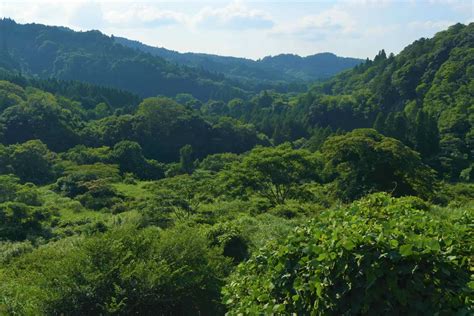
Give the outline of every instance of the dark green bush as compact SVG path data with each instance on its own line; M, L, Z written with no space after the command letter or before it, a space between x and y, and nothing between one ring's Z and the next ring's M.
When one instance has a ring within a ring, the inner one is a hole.
M43 208L33 207L20 202L6 202L4 203L0 203L0 240L8 240L19 241L35 237L42 236L47 237L49 234L49 227L43 224L49 220L51 214Z
M111 182L115 182L120 179L118 166L114 165L109 165L100 163L89 165L79 165L81 166L74 165L70 167L65 171L64 176L58 179L55 185L56 190L70 197L74 197L87 192L87 187L85 184L91 181L95 181L101 179Z
M223 153L217 154L209 155L205 158L199 163L198 168L201 169L210 171L214 172L218 172L225 168L230 166L232 163L240 161L242 159L238 155L231 153Z
M0 270L0 310L13 314L86 315L200 315L214 315L222 313L220 302L220 286L226 273L225 266L229 264L228 260L217 253L215 249L209 248L206 239L196 230L184 227L161 232L156 229L137 230L133 228L123 228L85 238L72 239L46 245L11 262L7 271ZM14 274L28 269L28 277L19 279Z
M39 140L30 140L24 143L12 145L7 147L3 147L4 153L0 148L0 161L6 165L0 166L0 172L6 172L13 173L20 178L23 182L31 182L37 184L42 184L49 183L55 180L56 176L55 164L57 160L55 154L49 150L47 146Z
M77 196L76 198L84 207L95 210L99 210L106 209L110 211L119 212L119 209L116 205L121 203L123 200L123 196L117 192L117 190L110 184L108 180L100 179L82 183L80 186L85 192Z
M385 194L379 193L367 197L346 208L325 212L307 225L296 229L281 245L269 245L239 267L229 280L224 290L224 301L228 306L229 314L265 314L276 313L287 314L342 315L365 314L386 315L419 314L455 314L466 315L473 312L472 303L473 284L468 271L474 244L471 228L474 217L472 211L452 216L449 221L431 214L425 203L415 198L392 198Z
M20 241L28 238L45 237L49 236L50 232L47 224L52 214L42 206L43 202L36 187L32 183L20 184L20 180L16 177L9 175L0 175L0 240L9 240Z
M433 198L438 184L435 171L423 163L419 153L411 149L398 140L383 135L372 129L357 129L345 134L328 138L323 145L321 151L323 158L326 163L325 170L329 181L334 181L335 187L334 194L343 200L350 201L357 199L374 192L388 192L396 196L416 195L425 199Z
M207 234L208 237L211 241L211 245L220 247L224 256L232 258L235 263L240 262L248 258L249 254L248 244L248 240L243 235L240 229L235 224L229 223L219 223L210 228Z

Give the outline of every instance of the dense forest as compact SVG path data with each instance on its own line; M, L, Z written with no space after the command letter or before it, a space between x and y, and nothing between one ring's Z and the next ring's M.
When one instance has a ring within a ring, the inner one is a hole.
M121 45L99 32L74 32L67 29L2 20L0 24L0 204L0 315L247 315L264 314L299 315L471 315L474 311L473 253L474 248L474 24L456 24L430 38L417 40L395 56L381 51L373 58L326 80L313 83L305 92L286 92L271 85L266 88L223 76L204 68L176 64L162 58Z
M143 97L147 97L159 95L174 96L179 93L189 93L202 101L212 99L229 100L235 97L247 97L254 93L267 89L271 89L282 92L301 92L305 90L309 82L328 77L357 65L361 60L350 58L343 58L327 53L302 58L294 55L282 55L265 58L258 62L246 59L199 54L182 54L148 46L122 38L104 35L98 31L76 32L64 27L54 27L37 24L19 24L9 19L0 19L0 67L28 75L46 79L52 77L65 80L76 80L128 90Z
M254 84L263 81L274 84L288 82L298 83L304 81L313 81L328 78L340 72L348 69L360 64L363 60L352 58L339 57L331 53L321 53L305 57L292 54L282 54L275 56L268 56L256 61L249 59L198 53L181 53L163 48L149 46L137 41L134 41L119 37L114 37L115 41L125 46L131 47L163 58L171 62L204 69L213 72L225 74L227 77Z
M141 52L115 43L114 39L103 34L98 31L78 32L62 27L51 27L39 24L18 24L14 21L9 19L1 19L0 24L0 66L6 69L41 78L48 78L52 77L65 80L76 80L128 90L144 97L160 95L173 96L178 93L191 93L196 97L203 100L214 98L228 99L232 97L243 96L248 93L241 88L229 81L221 74L213 73L196 68L173 64L162 58Z

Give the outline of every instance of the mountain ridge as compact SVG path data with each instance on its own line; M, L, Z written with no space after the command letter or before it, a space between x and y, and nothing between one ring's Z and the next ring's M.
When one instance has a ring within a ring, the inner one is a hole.
M129 46L119 43L116 37L108 36L97 30L78 32L66 27L45 25L36 23L20 24L10 19L0 19L0 26L0 67L43 79L50 78L65 80L76 80L126 90L144 97L160 95L173 96L182 93L191 94L202 101L213 99L229 100L237 97L244 98L255 92L270 89L282 92L301 92L305 90L309 82L324 78L355 65L352 60L342 66L334 67L330 65L323 69L325 62L319 63L318 69L311 70L308 64L293 68L284 65L288 56L279 56L277 62L273 59L264 59L260 62L239 58L200 54L182 55L169 50L164 51L175 58L158 56L155 50L145 49L142 43L139 49L130 46L133 41L126 40Z
M0 67L38 78L53 78L65 80L76 80L130 91L143 97L161 95L173 96L179 93L190 93L201 99L243 97L247 92L230 82L222 76L184 66L179 66L172 64L161 58L137 51L114 43L111 38L98 31L77 32L63 27L47 26L40 24L19 24L10 19L0 19L0 55L5 56L0 62Z
M244 57L224 56L213 54L194 52L180 52L161 47L157 47L145 44L140 41L114 36L114 41L125 46L137 49L166 59L170 61L219 73L224 73L231 78L240 79L250 79L254 78L275 81L281 80L286 81L314 81L328 78L342 71L353 67L364 61L361 59L346 57L342 57L330 52L323 52L305 56L289 53L283 53L275 55L269 55L256 60ZM290 62L298 67L296 70L287 63ZM330 69L324 64L330 62L333 69Z

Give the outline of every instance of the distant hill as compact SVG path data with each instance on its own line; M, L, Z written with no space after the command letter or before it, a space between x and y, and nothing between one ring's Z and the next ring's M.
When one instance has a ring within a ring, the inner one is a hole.
M352 68L363 62L363 60L354 58L340 57L332 53L321 53L305 57L291 54L282 54L275 56L266 57L258 61L257 62L269 68L282 71L288 76L310 81L332 77L336 74L348 69Z
M12 71L16 71L28 76L81 81L130 91L144 97L160 95L171 96L181 93L188 93L203 101L214 99L228 100L238 97L242 98L265 89L273 89L281 92L304 91L308 83L315 80L325 78L358 64L360 60L340 57L327 53L315 55L303 58L295 55L281 55L256 61L249 59L190 53L183 54L165 49L147 46L138 42L120 38L107 36L98 31L76 32L68 28L48 26L37 24L19 24L10 19L0 19L0 67Z
M282 54L275 56L268 56L262 59L255 61L250 59L199 53L181 53L163 48L146 45L140 42L118 37L114 37L116 42L129 47L161 57L171 62L182 64L203 69L211 72L222 73L230 78L242 80L265 80L269 82L283 81L286 82L313 81L328 78L340 72L349 69L359 64L364 61L362 59L341 57L331 53L321 53L305 57L291 54Z
M330 132L350 131L359 128L374 128L385 136L396 138L420 153L426 163L433 167L443 177L453 182L459 179L474 181L474 22L468 25L456 24L430 38L422 38L405 47L398 55L387 54L382 49L374 58L341 73L328 80L314 84L310 91L296 96L264 92L247 101L229 103L221 106L216 105L204 107L203 111L230 116L254 125L277 143L297 141L303 137L310 138L312 148L317 149Z
M0 19L0 67L13 71L18 71L25 75L43 78L54 78L66 80L75 80L127 90L144 97L160 95L173 96L179 93L189 93L202 100L207 100L212 98L225 100L233 98L246 96L247 92L228 80L222 75L203 70L171 63L163 58L149 54L118 44L111 38L98 31L78 32L62 27L55 27L38 24L18 24L10 19Z

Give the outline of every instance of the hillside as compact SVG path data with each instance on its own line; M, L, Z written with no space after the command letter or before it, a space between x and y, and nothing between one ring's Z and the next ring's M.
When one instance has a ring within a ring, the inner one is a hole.
M472 270L474 206L474 80L474 24L453 26L429 39L419 39L395 56L381 51L376 57L298 94L266 91L213 95L214 100L205 100L216 84L192 67L177 66L161 58L124 47L98 32L80 33L37 25L18 25L5 19L0 26L10 28L9 38L3 37L0 65L0 315L335 315L472 315L474 311ZM151 78L166 68L170 77L159 77L163 86L177 84L171 76L189 75L186 90L176 85L172 90L199 93L144 98L128 91L111 87L114 76L123 75L120 82L149 83L141 92L159 88ZM297 70L298 56L280 56L268 61L276 66L291 63ZM94 74L105 86L90 83ZM128 60L127 72L119 65ZM194 86L204 80L206 85Z
M114 43L113 39L97 31L78 32L62 27L54 27L37 24L18 24L9 19L1 19L0 24L0 55L4 57L0 62L0 66L9 70L20 71L24 74L41 78L54 78L66 80L76 80L118 88L133 92L143 97L160 95L173 96L179 93L189 93L204 101L213 98L228 99L239 96L245 96L246 92L230 83L222 76L201 70L184 66L179 66L169 62L162 58L154 56Z
M283 54L275 56L268 56L260 60L255 61L250 59L220 56L216 55L199 53L181 53L164 48L154 47L135 41L119 37L114 37L116 42L129 47L161 57L171 62L182 64L198 68L217 73L221 73L231 78L246 81L251 81L264 80L268 82L289 82L314 81L328 78L340 72L354 67L362 62L360 59L340 57L330 53L321 53L305 57L289 54Z
M109 37L97 31L75 32L67 28L47 26L38 24L18 24L12 20L2 19L0 23L0 56L2 56L0 67L10 70L19 71L25 75L66 80L75 80L127 90L143 97L160 95L171 96L181 93L188 93L203 101L210 99L220 99L229 100L235 97L246 97L251 92L256 92L266 89L275 89L282 92L291 91L305 91L306 82L325 78L356 65L360 60L340 57L327 53L302 58L294 55L281 55L257 61L240 58L201 54L182 54L161 48L153 48L137 42L115 37Z
M474 83L473 67L474 61L474 24L467 25L457 24L429 39L421 39L408 46L400 54L387 56L383 50L372 60L368 61L338 75L324 83L317 84L308 92L296 97L286 95L265 93L255 96L251 101L231 101L226 105L204 110L223 115L228 115L255 124L257 128L273 138L278 142L293 140L303 137L316 139L335 131L349 131L356 128L374 127L385 135L397 138L422 154L426 162L447 178L454 180L461 176L467 179L473 179L474 143L473 113Z
M317 97L321 92L334 97L349 95L359 103L351 112L365 121L365 125L373 126L385 135L395 137L412 146L426 157L433 160L434 165L451 179L456 179L462 173L471 178L474 174L474 123L473 119L474 105L472 101L474 97L474 23L467 25L457 24L429 39L421 39L408 46L396 56L386 56L383 51L372 60L338 76L314 90L313 95ZM322 123L318 117L312 116L313 124ZM338 123L341 127L340 114L328 120L334 120L338 117Z
M195 158L201 158L212 153L223 152L242 152L250 149L256 145L269 143L258 135L253 126L228 118L222 118L211 122L207 120L197 111L164 97L147 98L140 102L135 96L122 91L75 82L51 80L34 80L12 75L8 78L16 83L0 80L0 141L4 144L11 145L37 139L46 144L50 149L61 152L78 145L97 147L104 146L113 146L120 141L136 141L141 146L146 157L165 162L171 162L178 159L180 149L186 145L193 146Z

